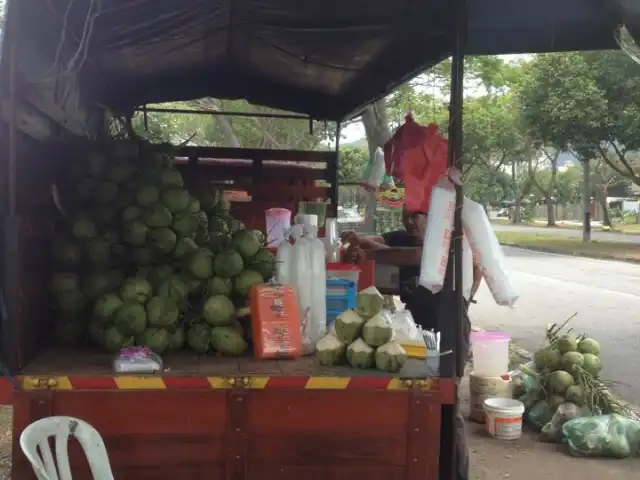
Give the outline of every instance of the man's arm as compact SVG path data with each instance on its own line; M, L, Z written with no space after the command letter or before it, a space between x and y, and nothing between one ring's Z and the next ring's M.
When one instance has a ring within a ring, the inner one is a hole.
M483 278L483 273L481 268L474 260L473 265L473 282L471 290L471 298L475 297L478 289L482 282Z
M378 250L388 248L385 241L383 237L379 236L358 236L358 242L360 247L364 250Z

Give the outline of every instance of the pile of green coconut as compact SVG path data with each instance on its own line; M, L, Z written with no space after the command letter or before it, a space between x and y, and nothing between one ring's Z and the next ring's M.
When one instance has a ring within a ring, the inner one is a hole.
M370 287L358 293L356 301L356 308L347 310L338 316L335 322L331 327L329 333L316 344L316 359L322 365L331 366L343 364L349 364L352 368L365 369L375 369L388 373L396 373L400 371L408 358L407 353L401 345L393 340L393 328L391 319L384 308L384 298L375 287Z
M553 324L547 329L545 345L535 352L532 364L519 366L523 374L514 378L513 396L524 403L525 417L529 424L546 434L548 440L552 440L558 429L557 421L551 422L557 412L561 412L561 416L566 419L584 416L618 413L626 416L630 414L629 410L611 390L612 385L601 378L602 366L600 355L601 348L598 341L583 334L578 336L572 329L564 331L567 322L560 326Z
M70 169L56 185L54 199L60 213L55 229L52 256L53 271L51 279L52 307L56 314L56 342L68 347L89 344L112 353L134 345L148 347L158 354L188 348L200 355L213 351L227 355L241 355L247 350L250 337L247 318L249 292L252 286L269 280L273 275L274 257L263 247L264 237L260 232L245 229L242 223L230 216L230 206L215 187L199 178L186 179L174 165L174 153L171 145L154 145L140 139L116 139L88 144L79 158L69 159Z

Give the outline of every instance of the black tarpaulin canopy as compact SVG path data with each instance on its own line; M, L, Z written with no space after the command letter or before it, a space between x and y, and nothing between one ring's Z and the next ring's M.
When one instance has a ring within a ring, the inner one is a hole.
M306 114L320 120L340 120L356 112L374 99L384 95L397 85L452 54L456 2L445 0L126 0L74 2L68 14L68 28L80 37L90 7L101 3L101 10L95 21L90 39L90 62L102 81L90 94L93 100L117 109L127 109L147 103L187 100L209 96L229 99L244 98L253 103ZM503 54L616 48L614 32L623 15L611 0L468 0L467 5L468 17L467 54ZM50 0L60 21L70 0ZM38 21L53 22L52 15ZM32 22L28 31L38 25Z

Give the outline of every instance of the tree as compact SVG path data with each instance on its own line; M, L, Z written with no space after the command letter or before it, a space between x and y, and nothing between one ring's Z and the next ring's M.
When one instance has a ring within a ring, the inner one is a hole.
M503 171L494 172L484 166L480 166L477 168L471 169L465 177L464 181L465 187L465 195L484 206L486 210L490 206L499 206L504 200L508 198L511 192L510 185L511 181L509 176Z
M363 172L369 157L368 153L363 148L355 147L342 147L340 150L340 161L338 171L338 179L340 184L355 183L359 183L362 177Z
M134 129L141 135L176 144L187 142L194 145L256 148L312 150L318 148L328 148L322 141L334 138L333 132L327 130L324 123L313 121L313 132L309 132L309 122L305 120L258 117L212 116L197 114L148 113L147 120L148 131L145 127L143 114L138 114L133 120ZM163 108L194 109L217 112L284 113L265 107L255 106L243 100L228 101L209 98L199 100L158 105Z
M530 156L528 163L528 167L532 185L541 195L547 207L547 226L555 226L555 220L554 209L555 201L554 196L556 187L558 168L558 158L561 152L556 150L551 152L544 148L539 149L540 156L536 157Z
M591 189L589 184L590 176L590 162L595 159L601 159L620 175L640 185L640 175L630 159L631 152L640 148L640 92L636 85L640 74L640 67L622 52L599 52L577 53L570 53L538 55L526 68L519 92L527 132L538 144L564 151L573 151L584 164L584 194L585 224L584 241L590 240L588 220Z

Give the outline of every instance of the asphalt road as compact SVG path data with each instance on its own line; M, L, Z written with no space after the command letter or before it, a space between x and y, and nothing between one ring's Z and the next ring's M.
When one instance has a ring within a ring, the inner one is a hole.
M494 231L501 232L535 233L543 235L568 237L571 238L582 238L582 231L578 230L563 228L553 228L495 224L493 226ZM605 242L628 243L640 243L640 235L625 234L613 232L591 231L592 240Z
M618 262L597 260L541 253L505 247L510 269L521 296L513 308L497 306L485 285L478 293L476 305L472 305L470 313L473 324L485 330L497 329L509 333L517 344L528 350L535 350L543 341L546 327L551 323L562 323L575 312L579 314L569 323L576 331L585 333L599 341L602 348L603 378L624 382L617 390L624 399L636 405L640 404L640 375L634 366L640 359L640 265Z

